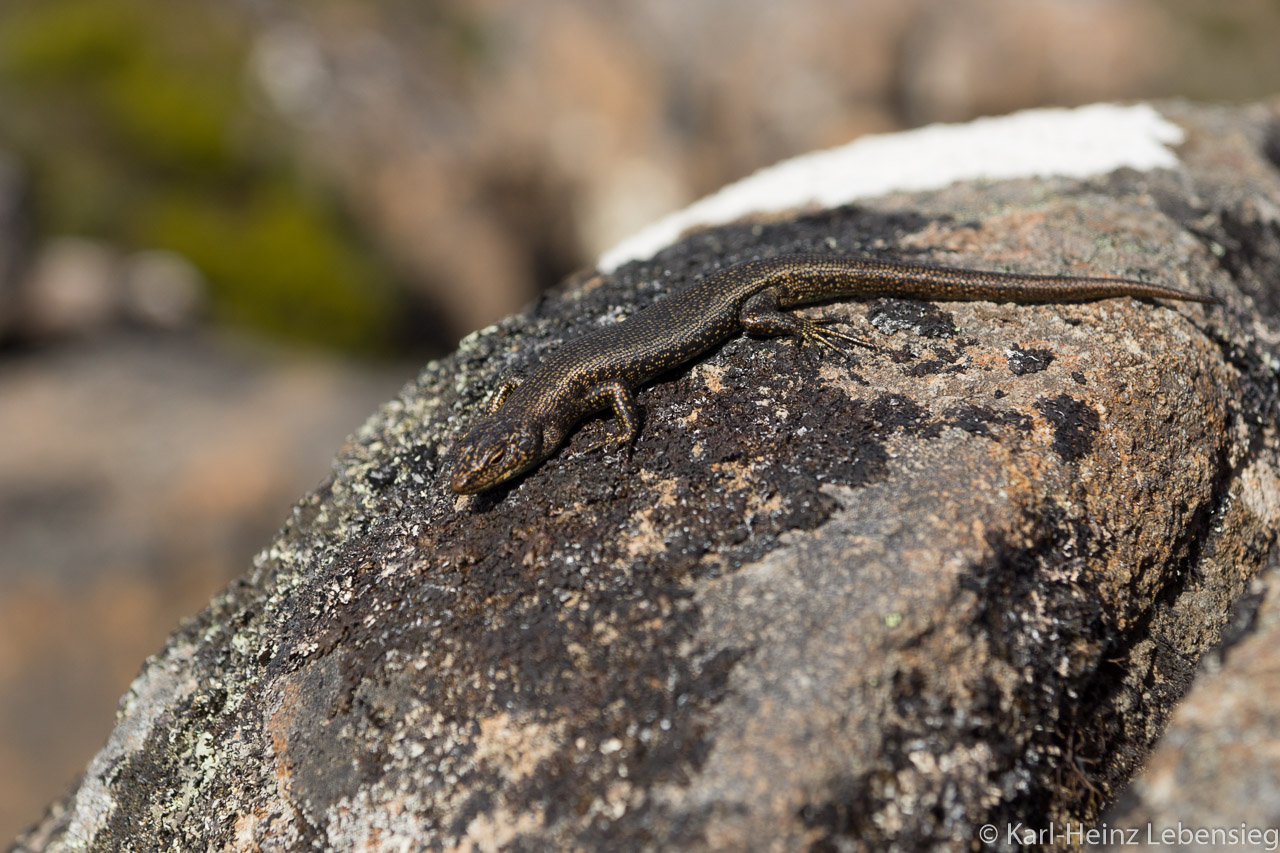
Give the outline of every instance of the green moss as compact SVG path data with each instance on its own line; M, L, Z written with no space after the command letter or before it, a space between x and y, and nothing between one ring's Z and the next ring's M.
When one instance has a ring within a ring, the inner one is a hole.
M218 318L289 340L365 350L386 349L392 317L387 274L327 195L311 191L299 178L266 119L250 107L244 71L248 37L220 5L182 0L9 0L0 16L0 138L17 147L31 164L43 228L49 233L81 233L137 248L169 248L186 254L208 277Z
M377 332L392 324L391 300L378 271L366 257L333 238L334 225L320 214L318 207L287 186L265 189L239 205L211 206L178 194L156 198L138 218L139 242L176 249L194 261L208 274L220 320L261 330L281 339L300 342L319 342L346 349L375 350L387 347Z
M213 178L234 171L236 158L231 131L234 126L237 107L235 93L223 83L200 74L167 71L163 67L138 61L123 69L104 86L104 101L108 106L123 143L137 156L154 165L189 172L194 180Z
M90 80L96 75L108 73L141 51L143 34L131 3L109 3L102 0L66 0L52 3L14 2L0 26L0 52L4 74L30 84Z

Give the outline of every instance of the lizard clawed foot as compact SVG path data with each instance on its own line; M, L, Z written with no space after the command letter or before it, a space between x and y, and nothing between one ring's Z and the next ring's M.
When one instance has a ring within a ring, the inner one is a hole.
M607 454L615 453L627 447L629 443L629 439L615 435L611 431L607 431L604 435L587 441L581 448L581 452L590 453L600 450Z
M875 345L869 342L835 330L827 327L843 321L832 318L826 318L808 322L800 335L802 342L813 342L830 350L837 353L844 353L848 347L842 347L839 342L842 342L872 350L879 349Z

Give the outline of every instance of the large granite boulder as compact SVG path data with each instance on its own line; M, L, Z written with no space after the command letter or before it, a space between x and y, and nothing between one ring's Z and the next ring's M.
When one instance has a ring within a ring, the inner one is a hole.
M641 235L529 310L472 336L374 415L339 454L330 481L304 500L247 574L173 635L123 699L117 728L74 791L18 842L16 850L887 850L1020 849L1030 831L1088 827L1135 775L1272 550L1280 502L1276 466L1276 285L1280 277L1280 133L1275 109L1162 106L1042 113L868 140L760 175ZM635 447L612 456L583 450L608 424L589 421L555 457L510 487L474 498L447 491L449 454L505 371L534 362L567 339L631 313L729 263L795 251L864 253L958 266L1148 278L1223 298L1224 307L1125 299L1035 307L877 300L805 310L844 320L878 349L834 358L783 340L737 339L640 393L645 422Z

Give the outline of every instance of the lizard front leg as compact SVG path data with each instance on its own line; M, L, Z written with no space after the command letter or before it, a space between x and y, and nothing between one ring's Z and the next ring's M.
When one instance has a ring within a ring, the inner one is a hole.
M608 430L605 436L591 441L584 447L584 451L593 451L602 447L608 452L614 452L630 444L639 433L639 409L631 389L620 380L612 380L595 385L588 393L587 398L589 404L596 409L610 407L615 419L615 425Z
M492 415L498 410L510 395L523 381L523 376L519 374L511 374L504 379L493 396L489 406L487 414Z

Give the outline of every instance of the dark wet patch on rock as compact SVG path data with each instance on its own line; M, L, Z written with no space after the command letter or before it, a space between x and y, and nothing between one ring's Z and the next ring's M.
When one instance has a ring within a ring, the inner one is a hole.
M1032 425L1031 418L1019 413L1007 410L995 410L975 404L965 404L948 410L945 414L948 423L975 435L991 438L997 437L990 427L1010 428L1024 435L1030 433Z
M909 331L923 338L951 338L957 333L954 320L948 312L931 303L912 300L894 299L881 299L874 304L868 313L869 322L886 335L892 335L899 331Z
M1013 375L1021 376L1042 371L1048 368L1054 359L1053 353L1047 349L1039 348L1011 347L1006 351L1006 360Z
M1093 440L1100 426L1099 415L1089 404L1065 394L1061 394L1055 397L1036 400L1035 407L1054 429L1053 451L1067 462L1075 461L1090 452Z

